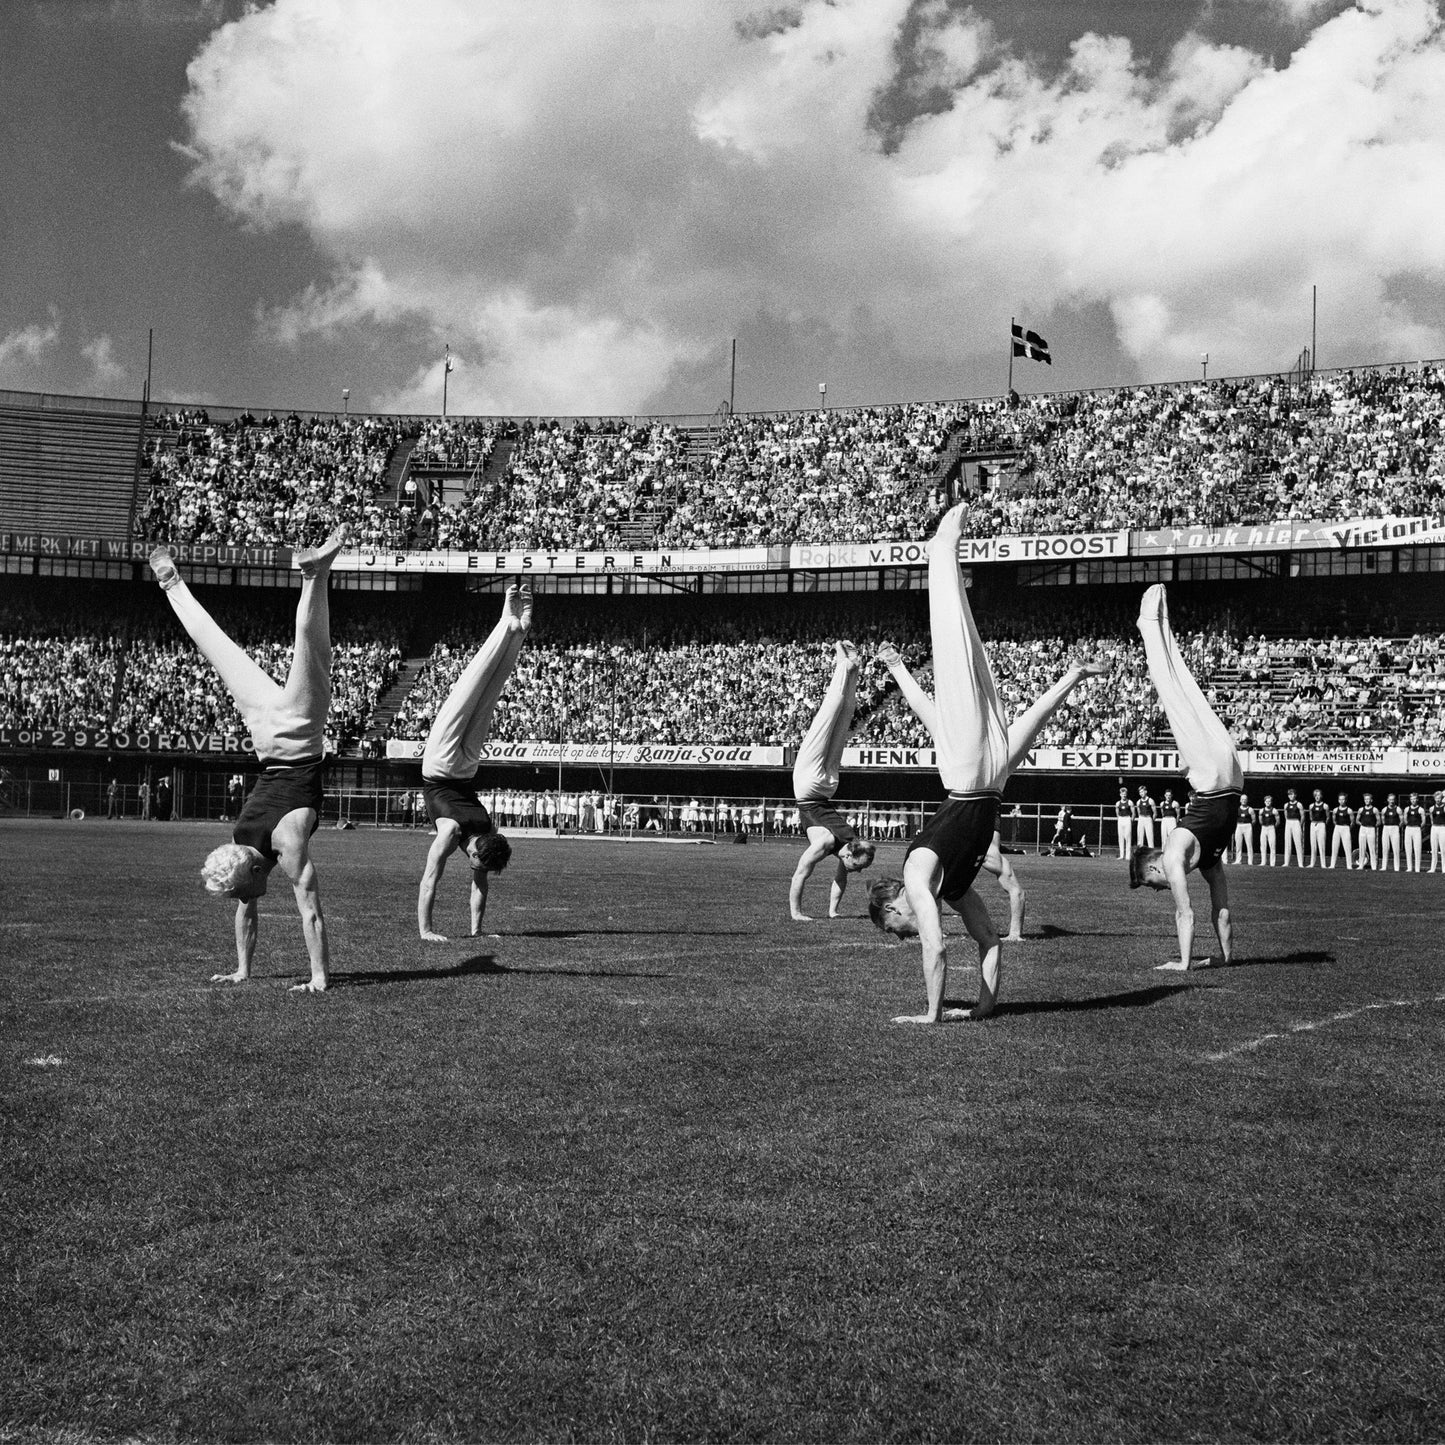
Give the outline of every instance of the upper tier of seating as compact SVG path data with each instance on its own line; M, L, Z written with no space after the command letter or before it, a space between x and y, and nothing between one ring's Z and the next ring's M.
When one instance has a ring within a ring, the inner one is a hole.
M139 403L109 403L78 398L49 397L0 392L0 529L18 532L39 532L123 538L129 534L141 435L141 413Z
M613 549L651 544L679 550L723 546L920 538L932 530L963 453L1004 452L1008 462L965 491L970 536L1435 513L1445 504L1445 366L1329 373L1299 387L1282 378L1255 378L1083 393L721 418L714 428L687 428L666 420L552 421L500 419L238 418L221 424L198 411L161 416L149 431L137 527L147 536L177 541L281 543L312 540L344 520L366 545L508 550Z
M225 425L212 425L203 412L164 414L147 432L145 496L137 511L136 528L145 537L180 542L276 543L312 544L321 540L342 520L368 532L368 540L391 544L377 497L385 492L390 456L407 428L402 422L373 418L261 418L245 414Z

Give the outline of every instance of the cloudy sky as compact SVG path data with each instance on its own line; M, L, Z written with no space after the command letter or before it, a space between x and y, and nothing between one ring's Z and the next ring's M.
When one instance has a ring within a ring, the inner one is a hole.
M730 342L737 338L736 406L747 409L832 404L993 394L1003 389L1011 315L1049 339L1055 365L1017 364L1016 385L1032 391L1200 375L1281 370L1310 342L1311 285L1319 286L1319 362L1325 366L1445 355L1445 36L1438 0L974 0L270 0L0 0L0 388L138 396L154 327L156 395L269 406L365 409L439 410L443 348L451 345L454 412L709 412L728 395Z

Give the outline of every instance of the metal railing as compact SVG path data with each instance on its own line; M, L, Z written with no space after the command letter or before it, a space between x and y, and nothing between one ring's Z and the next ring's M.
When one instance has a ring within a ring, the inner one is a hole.
M577 837L609 835L703 840L738 837L795 840L802 836L792 797L679 794L618 795L612 798L575 794L523 794L519 803L510 806L483 789L481 794L500 830L524 828ZM167 796L152 788L147 798L140 784L109 784L10 778L0 796L0 821L17 818L74 818L80 820L229 821L239 813L245 794L224 777L190 777L183 774ZM390 829L431 829L419 789L332 789L325 792L321 826ZM862 834L884 843L907 841L942 802L934 799L841 801L837 810ZM1060 803L1008 806L999 820L1002 845L1034 853L1053 846ZM1092 851L1115 848L1116 827L1111 808L1081 804L1071 815L1071 840Z

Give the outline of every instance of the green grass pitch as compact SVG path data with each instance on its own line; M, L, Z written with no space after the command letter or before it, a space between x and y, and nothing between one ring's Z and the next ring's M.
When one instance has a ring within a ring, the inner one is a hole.
M204 895L196 870L222 826L52 822L0 826L0 1032L5 1153L0 1220L0 1439L289 1440L1401 1440L1445 1437L1444 969L1441 877L1233 869L1239 966L1180 976L1151 969L1174 951L1168 900L1126 888L1118 861L1018 858L1034 941L1007 951L1002 1012L988 1023L900 1029L889 1018L923 1004L918 951L874 932L857 882L835 923L789 923L785 895L797 848L598 843L521 838L489 910L500 937L424 946L415 933L424 834L322 832L314 844L333 947L334 990L319 999L286 992L307 970L290 891L279 881L263 904L255 982L211 987L209 974L232 965L231 908ZM464 870L452 864L437 911L442 931L465 929ZM978 979L970 944L957 939L948 999L971 1003ZM885 847L870 877L898 869L902 849ZM827 911L822 870L808 898Z

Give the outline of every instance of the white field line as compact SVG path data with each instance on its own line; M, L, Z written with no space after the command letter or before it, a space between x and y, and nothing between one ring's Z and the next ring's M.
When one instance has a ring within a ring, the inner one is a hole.
M1280 1032L1272 1032L1222 1051L1204 1055L1204 1062L1218 1063L1258 1049L1268 1042L1318 1030L1335 1023L1346 1021L1372 1011L1445 1002L1445 993L1421 998L1399 999L1370 1004L1338 1012L1323 1019L1299 1022Z

